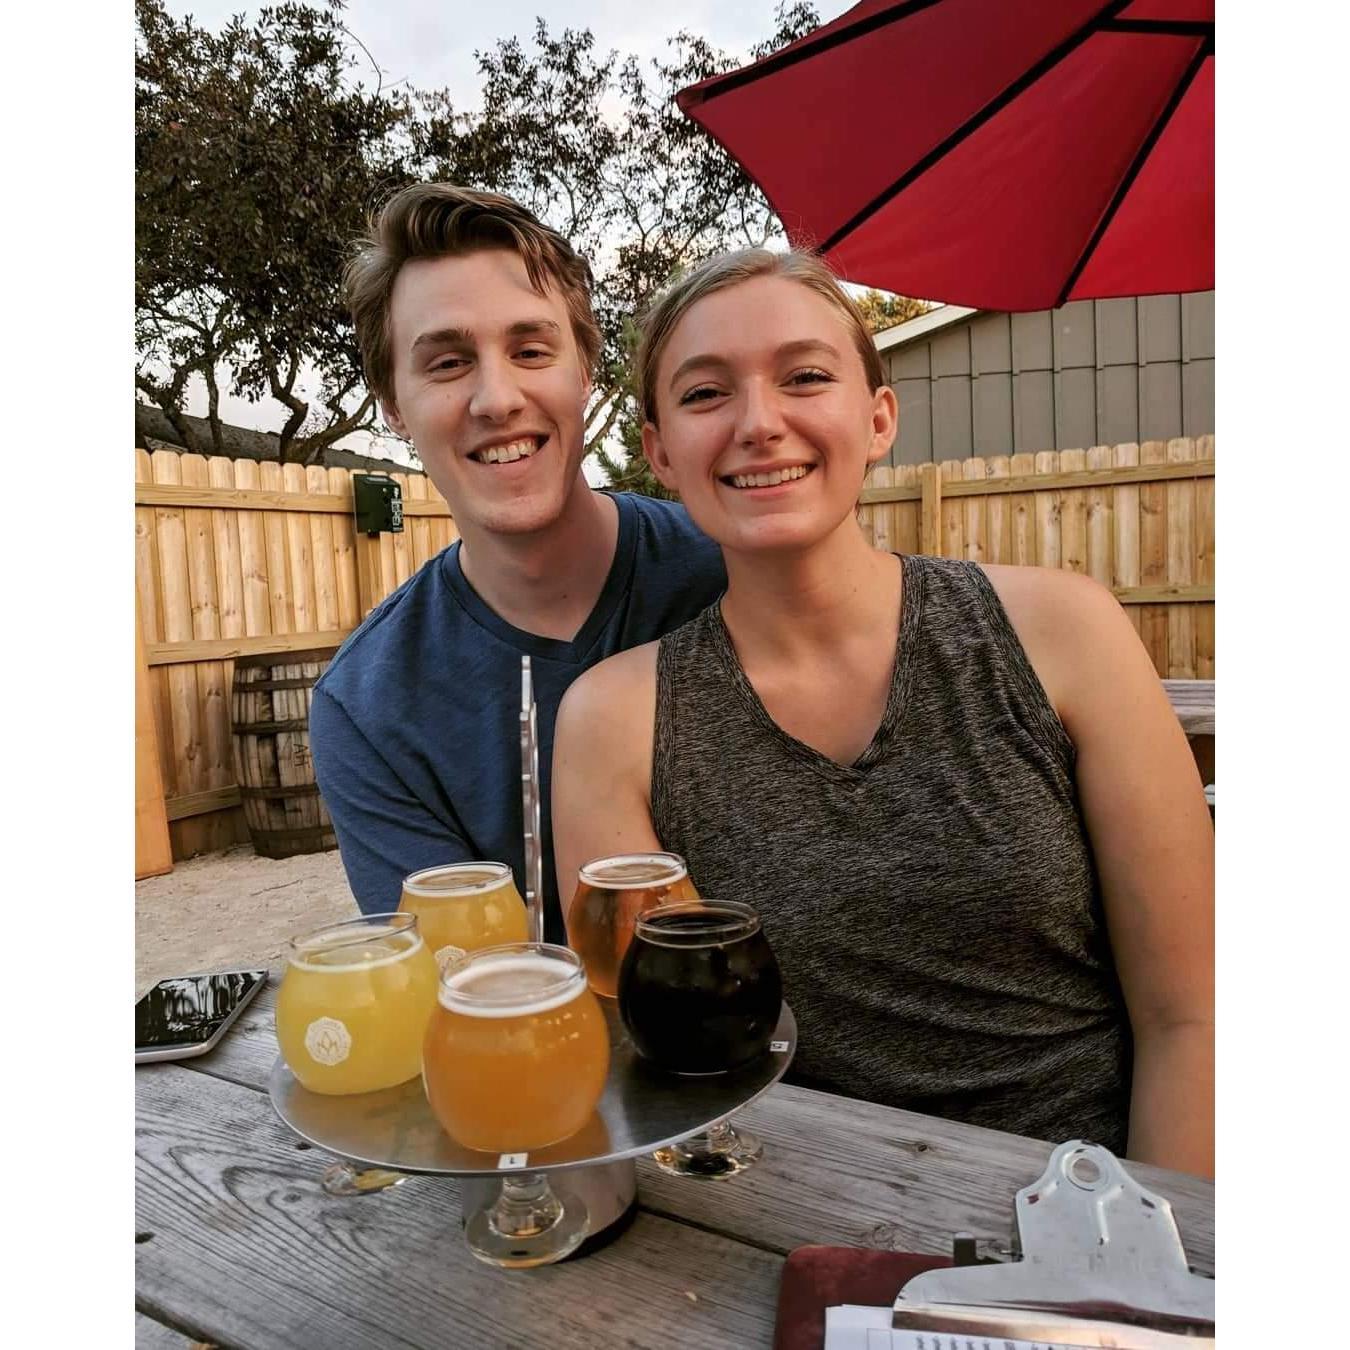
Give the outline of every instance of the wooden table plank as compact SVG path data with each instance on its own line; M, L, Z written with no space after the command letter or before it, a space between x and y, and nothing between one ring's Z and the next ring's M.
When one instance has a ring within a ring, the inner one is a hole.
M355 1198L331 1198L319 1186L318 1152L303 1148L256 1091L176 1065L150 1065L137 1070L137 1295L139 1304L226 1345L336 1350L457 1344L492 1349L537 1344L575 1350L615 1343L666 1350L678 1325L680 1347L770 1346L781 1258L768 1252L646 1213L613 1245L583 1260L522 1274L491 1269L468 1254L460 1227L457 1182L418 1178L392 1191Z
M181 1333L137 1312L135 1318L135 1350L192 1350L193 1345L202 1345L200 1341L194 1341Z
M783 1253L808 1243L854 1245L946 1255L957 1228L1005 1242L1010 1235L1014 1191L1039 1177L1054 1145L861 1101L848 1101L844 1112L836 1096L781 1084L737 1117L766 1141L765 1157L757 1167L724 1184L672 1178L645 1159L639 1161L640 1200L643 1208ZM215 1076L263 1091L276 1055L274 1016L276 982L271 982L215 1051L190 1063ZM1198 1270L1213 1273L1213 1182L1131 1162L1127 1167L1141 1183L1172 1201L1187 1250Z
M733 1119L758 1133L766 1146L761 1163L734 1179L714 1184L670 1177L645 1158L638 1163L642 1207L785 1253L800 1245L820 1243L950 1255L952 1234L963 1230L1005 1245L1011 1235L1015 1191L1041 1176L1054 1144L781 1084ZM1214 1272L1213 1183L1200 1178L1128 1162L1127 1170L1145 1186L1165 1196L1173 1205L1189 1259L1202 1274Z

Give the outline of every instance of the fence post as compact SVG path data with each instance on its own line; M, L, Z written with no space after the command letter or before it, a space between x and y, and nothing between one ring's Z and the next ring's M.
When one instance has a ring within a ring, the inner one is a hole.
M151 688L142 634L138 596L135 623L135 741L136 763L135 838L135 876L137 880L171 872L173 867L171 843L161 774Z
M919 553L929 556L940 556L941 484L937 463L930 462L920 465L921 506L919 540Z

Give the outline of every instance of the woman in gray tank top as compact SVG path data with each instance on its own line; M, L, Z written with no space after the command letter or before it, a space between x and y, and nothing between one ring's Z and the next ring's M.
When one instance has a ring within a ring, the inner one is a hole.
M862 317L818 259L753 250L708 262L675 285L647 316L638 362L646 452L655 472L724 551L729 581L723 600L665 639L604 661L573 684L558 713L553 778L553 829L559 878L599 854L663 847L683 854L701 894L749 901L761 914L799 1024L799 1081L876 1101L1054 1141L1086 1136L1134 1159L1209 1175L1213 1156L1212 832L1197 772L1149 659L1111 593L1073 573L879 553L863 538L854 509L865 470L890 449L897 409Z

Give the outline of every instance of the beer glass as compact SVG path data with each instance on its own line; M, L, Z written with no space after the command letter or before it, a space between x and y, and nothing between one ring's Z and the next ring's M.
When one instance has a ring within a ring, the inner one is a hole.
M619 1011L639 1055L661 1068L680 1075L722 1074L752 1061L767 1050L781 1011L782 991L780 971L755 910L743 903L705 899L700 902L665 904L638 916L619 980ZM675 1174L711 1177L733 1175L754 1163L763 1152L760 1140L722 1120L701 1135L657 1151L653 1156L660 1167Z
M515 943L469 953L441 971L437 1006L425 1029L422 1076L430 1107L446 1132L462 1146L507 1158L524 1169L530 1153L572 1137L592 1119L604 1089L611 1051L604 1016L587 983L584 968L574 951L550 944ZM466 1217L466 1235L472 1253L490 1264L514 1268L558 1261L581 1243L590 1224L584 1203L564 1187L555 1193L543 1173L505 1174L496 1201Z
M277 997L276 1028L280 1053L302 1087L319 1094L342 1095L377 1091L416 1078L421 1066L422 1044L428 1018L436 1005L437 969L412 914L391 913L327 925L290 941L288 963Z
M420 870L404 879L399 911L416 914L422 935L440 967L470 951L502 944L528 940L527 911L508 865L496 862L475 862L444 865Z
M580 869L577 889L565 916L568 943L582 958L591 988L603 997L614 998L617 994L618 976L638 915L667 901L698 899L683 859L676 854L659 852L617 855L588 862Z

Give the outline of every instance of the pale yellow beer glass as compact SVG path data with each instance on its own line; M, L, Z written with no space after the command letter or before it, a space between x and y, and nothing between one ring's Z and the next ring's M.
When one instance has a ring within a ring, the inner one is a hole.
M656 852L617 855L588 862L580 869L577 888L564 917L569 946L582 957L591 988L602 997L617 998L618 975L640 915L665 903L699 899L682 857L674 853Z
M529 938L526 906L518 891L510 867L498 862L472 862L431 867L411 874L404 880L399 911L417 915L420 931L440 967L468 952L492 946L525 941Z
M566 948L547 944L517 943L470 953L441 971L439 1002L425 1029L422 1076L432 1111L450 1136L464 1147L492 1153L527 1153L570 1138L590 1120L602 1095L608 1070L610 1049L605 1019L577 956Z
M436 1005L437 966L419 931L416 916L396 912L330 925L293 939L277 1002L276 1027L281 1055L302 1086L317 1093L340 1095L368 1092L390 1087L416 1077L420 1071L422 1042L429 1016Z

